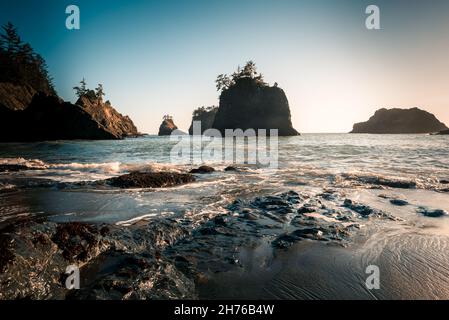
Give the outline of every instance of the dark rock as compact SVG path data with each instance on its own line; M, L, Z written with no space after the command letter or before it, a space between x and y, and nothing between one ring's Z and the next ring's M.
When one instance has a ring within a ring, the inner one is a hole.
M444 130L437 133L439 135L449 135L449 130Z
M233 166L229 166L225 168L224 171L228 172L232 171L235 172L239 171L239 169Z
M258 83L255 79L249 78L239 78L233 86L221 92L219 108L216 114L212 127L219 130L224 137L226 129L241 129L243 130L252 129L256 130L255 135L258 129L278 129L278 136L294 136L300 134L292 127L290 110L287 98L283 90L278 87L272 87Z
M192 121L188 131L190 135L194 135L193 128L193 121L197 121L201 122L201 131L197 133L196 131L195 134L199 134L198 133L202 134L207 130L212 128L214 120L215 120L215 116L218 110L218 107L214 106L210 107L206 107L208 108L202 107L197 109L193 112Z
M444 184L449 184L449 180L445 179L443 179L439 181L439 183Z
M187 183L194 182L195 178L190 174L179 173L171 172L132 172L132 173L116 177L111 178L103 181L100 183L105 183L111 186L121 188L159 188L170 187Z
M430 209L422 207L418 209L418 212L425 216L435 218L445 216L449 215L448 214L448 212L444 210L440 209Z
M297 211L298 214L302 214L309 213L317 212L318 210L319 209L313 206L307 205L303 205L305 206L300 207Z
M215 169L209 166L201 166L198 168L190 170L190 173L193 174L206 174L211 173L215 171Z
M12 239L9 235L7 229L2 229L0 235L0 273L4 271L6 267L14 258L14 256L12 250Z
M0 172L15 172L27 170L35 170L39 169L39 168L27 166L28 165L12 164L0 164Z
M56 232L52 238L52 241L57 244L62 251L62 254L65 259L72 262L83 261L87 261L91 255L91 251L98 245L98 236L99 232L97 228L92 225L76 222L69 223L58 225Z
M400 199L392 199L391 198L390 203L397 206L405 206L409 204L407 201Z
M349 199L345 199L344 203L344 207L348 208L356 212L365 217L366 217L375 213L375 210L368 206L367 206L360 204L355 203L351 200Z
M173 132L179 128L174 124L174 123L173 119L168 117L164 119L159 128L158 136L170 136L172 133Z
M377 110L374 115L366 122L359 123L355 124L351 133L362 133L385 134L408 134L431 133L449 129L446 125L438 120L433 114L418 108L404 109L400 109L396 108L392 109L384 109Z

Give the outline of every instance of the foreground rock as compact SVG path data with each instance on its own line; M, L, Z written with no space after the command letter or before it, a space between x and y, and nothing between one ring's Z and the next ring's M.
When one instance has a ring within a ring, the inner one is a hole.
M215 172L215 169L209 166L199 166L201 167L190 170L190 173L193 174L206 174L210 173Z
M195 177L190 174L179 173L171 172L132 172L132 173L112 178L105 180L100 183L105 183L113 187L124 188L159 188L170 187L188 183L195 181Z
M38 93L33 98L29 106L24 110L18 110L16 111L0 105L0 141L33 141L87 139L102 140L121 139L128 136L133 136L137 134L137 131L129 118L120 116L113 108L99 105L95 115L89 114L94 111L89 106L86 110L81 106L62 101L59 97ZM103 112L105 112L103 116L99 116Z
M38 223L28 220L2 230L0 234L0 282L1 286L0 299L140 299L196 299L193 281L176 268L173 262L162 256L160 252L186 234L184 229L172 223L161 222L140 228L138 232L134 232L130 229L113 226L101 226L79 223L56 224L49 222ZM81 290L68 291L65 286L65 271L68 265L78 265L81 269Z
M419 108L403 109L384 109L377 110L374 115L367 122L357 123L355 124L351 133L361 133L384 134L412 134L433 133L448 129L445 124L441 122L432 114Z
M23 220L0 230L0 299L197 299L199 294L198 288L207 284L209 278L218 273L238 269L242 271L253 268L253 260L246 267L239 259L241 250L255 248L269 241L272 250L285 250L299 241L316 241L345 246L355 230L368 219L392 219L390 215L345 198L345 195L328 190L317 194L289 192L247 200L237 199L222 211L201 216L195 215L172 218L164 218L118 225L98 225L74 222L59 224L47 221ZM80 267L81 289L70 291L65 288L66 267L73 264Z

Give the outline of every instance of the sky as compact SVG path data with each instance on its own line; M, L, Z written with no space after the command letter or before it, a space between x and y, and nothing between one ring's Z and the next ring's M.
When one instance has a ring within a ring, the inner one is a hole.
M165 114L170 114L179 128L186 131L189 127L193 110L201 106L218 105L218 94L214 82L218 74L230 73L250 59L255 61L266 82L272 84L276 81L286 93L291 109L293 126L300 132L349 132L355 122L365 121L379 108L400 108L419 107L433 113L449 126L449 1L445 0L270 0L161 0L157 1L145 0L48 0L0 2L0 24L10 21L16 25L22 38L46 59L58 93L64 100L77 101L72 88L84 77L93 89L99 82L105 87L106 97L118 111L131 117L141 132L156 133ZM380 8L380 30L369 30L365 27L366 7L372 3ZM72 4L80 7L80 30L69 30L65 27L66 7Z

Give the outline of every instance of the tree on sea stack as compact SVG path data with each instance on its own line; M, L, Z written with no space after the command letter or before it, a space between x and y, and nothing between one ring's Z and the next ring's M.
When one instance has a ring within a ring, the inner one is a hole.
M216 81L216 85L217 91L222 92L227 90L231 87L235 85L239 80L244 78L253 79L257 85L265 86L267 85L264 81L263 75L257 72L257 68L255 63L251 60L245 64L243 68L238 67L236 71L230 77L226 74L221 74L217 77Z
M105 95L104 91L103 86L102 84L98 84L98 86L95 90L95 93L99 102L101 103L103 100L103 96L105 96Z
M73 90L75 90L77 97L80 98L88 93L89 90L87 88L87 83L84 77L80 82L80 86L77 86L73 87Z
M17 28L10 22L7 23L7 24L2 27L5 33L5 34L1 35L2 40L3 40L7 53L11 55L14 54L18 53L22 45L22 41L19 35L18 36Z

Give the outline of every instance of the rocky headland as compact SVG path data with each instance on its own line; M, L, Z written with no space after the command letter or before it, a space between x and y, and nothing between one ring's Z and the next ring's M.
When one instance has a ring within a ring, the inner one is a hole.
M86 139L120 139L140 134L129 117L123 116L112 107L109 102L103 103L104 93L101 84L96 92L87 89L84 79L81 88L77 88L78 100L75 104L63 101L57 94L55 90L44 60L39 54L35 53L29 44L22 42L15 27L11 24L7 24L4 28L6 35L3 35L6 45L0 48L0 107L0 142Z

